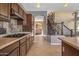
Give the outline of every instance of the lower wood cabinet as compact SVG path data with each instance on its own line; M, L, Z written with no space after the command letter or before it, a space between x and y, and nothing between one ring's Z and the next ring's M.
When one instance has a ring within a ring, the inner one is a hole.
M26 44L27 53L30 47L30 37L28 35L27 39Z
M11 52L8 56L19 56L19 48L16 48L15 50Z
M25 41L22 45L21 43L20 50L20 56L25 56L26 54L26 43Z
M1 50L0 51L0 56L23 56L27 55L28 51L30 48L33 42L32 37L29 35L26 36L26 37L10 45L6 47Z
M16 42L6 47L1 50L0 51L0 56L10 56L8 55L12 56L10 55L15 56L15 55L18 56L19 54L19 42Z

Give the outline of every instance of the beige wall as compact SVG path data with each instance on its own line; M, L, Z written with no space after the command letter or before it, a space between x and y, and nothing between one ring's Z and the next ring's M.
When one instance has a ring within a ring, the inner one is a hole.
M74 27L75 29L74 25L75 27L74 22L74 14L73 16L72 12L55 12L55 22L59 23L64 22L64 23L69 29L73 29L73 34L75 34L75 30ZM65 28L64 29L64 33L66 34L70 34L70 31Z
M59 23L64 22L64 24L68 26L69 28L74 29L74 15L73 17L72 12L55 12L55 22Z

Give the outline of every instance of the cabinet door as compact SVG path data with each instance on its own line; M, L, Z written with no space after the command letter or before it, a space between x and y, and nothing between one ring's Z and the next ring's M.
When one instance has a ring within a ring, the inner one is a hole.
M23 12L24 12L22 8L19 6L19 13L23 18Z
M25 12L24 14L23 18L24 16L23 25L27 25L27 16Z
M27 45L26 43L27 53L30 47L30 38L31 37L27 36Z
M32 14L27 14L27 24L28 30L26 31L32 32Z
M26 54L26 43L25 41L22 45L21 43L20 50L20 56L25 56Z
M0 3L0 14L4 16L7 16L8 17L10 13L9 14L10 10L10 4L8 3Z
M9 56L19 56L19 48L16 48L14 51L9 54Z
M7 56L11 55L13 56L16 55L16 56L19 55L19 42L16 42L0 50L0 55L4 55L2 56L9 55Z
M18 14L19 10L18 7L19 9L19 5L16 3L12 3L11 6L12 10L13 8Z

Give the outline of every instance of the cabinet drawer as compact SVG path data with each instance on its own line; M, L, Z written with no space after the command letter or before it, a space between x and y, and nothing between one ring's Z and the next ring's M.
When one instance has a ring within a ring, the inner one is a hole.
M26 38L24 38L20 40L20 44L24 43L25 41L26 43Z
M8 55L10 53L18 47L19 47L19 42L16 42L12 44L4 48L5 49L0 50L0 55Z
M24 43L20 45L20 56L25 56L26 54L26 42L24 42Z
M19 56L19 48L17 48L12 52L7 56Z
M30 47L30 44L28 40L26 45L27 51L28 51Z

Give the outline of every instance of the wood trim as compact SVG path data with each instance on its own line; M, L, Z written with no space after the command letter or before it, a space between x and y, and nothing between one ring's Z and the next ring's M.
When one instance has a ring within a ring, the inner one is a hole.
M62 54L62 56L79 56L79 50L76 49L69 45L64 42L63 41L63 46L61 46L65 48L63 48L64 50Z
M5 56L9 56L12 52L18 48L20 47L16 47L16 48L12 50L12 51L8 53L9 54Z
M20 40L19 42L19 57L20 55Z

